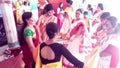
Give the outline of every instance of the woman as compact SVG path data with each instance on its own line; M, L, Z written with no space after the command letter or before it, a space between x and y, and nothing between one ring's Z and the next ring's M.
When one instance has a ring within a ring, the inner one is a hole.
M84 62L85 57L89 54L92 48L90 43L89 38L87 35L86 28L85 30L85 25L82 23L80 23L76 25L75 28L74 27L70 33L70 42L68 44L67 48L72 54L73 55L78 59L79 59L79 60ZM64 61L65 67L69 68L67 67L72 66L67 60L66 62L66 58Z
M104 7L102 3L99 3L96 10L93 14L93 19L91 23L91 31L90 29L92 36L93 34L96 30L100 24L101 22L100 21L100 17L104 11ZM93 29L94 29L94 30L93 31Z
M97 35L97 36L99 40L97 45L94 49L90 56L88 56L88 58L86 59L89 59L85 62L85 66L89 68L94 68L98 67L99 68L108 66L107 67L110 68L117 68L117 66L119 62L119 45L117 44L120 44L120 41L117 39L120 39L120 36L118 36L119 32L118 34L114 33L115 28L117 23L117 21L116 17L112 16L109 17L105 19L107 20L103 23L105 24L102 23L102 27L103 27L99 32ZM107 62L110 64L108 65L107 65L105 61L105 65L103 61L101 66L100 64L99 66L98 61L101 56L102 57L108 57L106 56L111 56L110 61L108 60ZM101 41L101 37L103 37L102 39ZM95 61L96 59L97 61ZM92 61L92 65L91 63Z
M63 20L64 16L63 18L64 11L63 2L61 2L60 1L59 6L57 9L57 15L59 28L61 29L63 22Z
M120 40L119 31L118 33L116 32L115 34L115 30L117 23L117 18L113 16L111 16L107 18L105 23L103 25L103 29L107 34L107 36L105 36L105 39L108 39L106 40L104 40L102 45L100 47L100 56L102 57L110 55L111 57L110 64L109 68L117 68L118 62L119 64L119 58L120 60L119 55L119 46L120 42L119 38Z
M71 26L72 18L71 19L70 14L69 16L67 12L64 12L64 13L61 17L60 21L62 25L61 26L60 30L60 34L63 39L69 39L69 35Z
M62 61L61 63L62 54L66 59L67 57L67 61L68 60L77 67L79 68L83 68L84 63L80 61L77 60L64 46L56 42L57 38L56 39L58 32L58 27L56 23L51 22L47 24L46 28L46 32L49 38L47 41L43 42L40 46L40 52L38 53L40 56L41 61L42 65L42 67L40 68L62 68Z
M90 19L88 17L88 12L86 11L84 11L83 16L83 18L85 22L85 27L86 25L88 32L90 28Z
M44 11L45 11L43 15L40 16L38 20L37 25L39 28L40 29L39 32L41 35L41 37L39 37L43 40L41 41L45 41L48 40L48 36L47 36L45 31L46 27L46 23L47 25L50 21L51 22L57 23L57 18L58 17L54 16L54 10L52 4L48 4L44 7Z
M82 9L77 9L75 14L75 18L72 20L71 31L78 23L82 22L80 23L84 23L84 22L82 18Z
M67 7L65 8L65 12L67 12L72 18L73 19L75 15L74 12L74 10L72 6L73 2L72 0L66 0L67 4Z
M61 3L60 1L59 6L57 10L57 14L60 14L64 12L64 7L62 6L64 6L62 1Z
M25 64L25 67L23 68L32 68L33 63L34 65L33 55L32 55L35 48L35 46L36 48L39 43L39 37L38 32L35 27L34 27L36 23L33 17L32 16L32 12L24 12L22 16L22 19L24 23L21 34L20 45L21 43L21 48L23 51L23 60Z
M69 42L67 47L70 52L78 59L82 61L84 61L85 56L86 56L90 53L87 51L91 51L88 49L91 49L91 46L87 32L87 27L85 27L85 25L83 24L85 24L81 17L82 11L81 9L77 9L76 12L76 16L75 14L76 18L74 20L73 18L72 25L70 35L69 39L70 37L70 42ZM70 68L68 67L72 67L72 65L67 61L65 60L67 59L62 60L65 62L63 62L65 67Z
M87 6L88 18L91 19L92 19L93 15L93 9L91 5L92 4L88 4Z

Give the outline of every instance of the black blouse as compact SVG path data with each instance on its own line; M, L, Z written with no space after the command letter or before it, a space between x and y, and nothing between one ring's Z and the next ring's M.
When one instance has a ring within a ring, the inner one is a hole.
M83 68L84 64L84 63L75 58L63 45L58 43L55 43L48 45L46 43L42 43L40 46L40 52L42 48L46 46L48 46L54 51L55 55L55 59L54 60L50 60L43 58L40 54L41 60L41 61L43 64L47 64L56 62L60 61L62 55L70 62L75 65L75 66L79 68Z

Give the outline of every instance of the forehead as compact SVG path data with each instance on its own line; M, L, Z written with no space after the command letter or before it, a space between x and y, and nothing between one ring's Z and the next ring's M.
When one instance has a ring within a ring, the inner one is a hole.
M76 12L81 12L78 10L76 10Z

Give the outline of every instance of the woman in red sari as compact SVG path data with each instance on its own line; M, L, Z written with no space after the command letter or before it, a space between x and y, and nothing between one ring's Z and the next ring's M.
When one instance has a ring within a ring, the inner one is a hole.
M34 66L33 66L35 63L33 59L33 53L35 49L39 43L39 34L35 26L36 23L33 17L32 18L32 13L30 12L25 12L24 14L23 12L22 19L24 23L22 30L21 34L22 32L20 41L22 52L23 50L23 60L25 64L24 68L34 68Z
M99 3L97 7L97 8L93 14L93 18L92 22L91 33L93 34L101 23L100 21L100 17L104 11L104 8L102 3Z
M46 27L46 23L47 25L50 21L51 22L57 23L57 18L58 17L54 16L54 10L52 4L47 4L44 8L44 14L39 17L37 24L38 28L39 28L39 32L41 36L40 37L42 41L44 41L48 40L48 36L47 36L45 31Z
M83 52L85 51L86 52L88 51L83 50L83 48L88 46L90 45L86 44L87 39L86 41L85 36L85 32L86 34L85 29L85 25L83 23L79 23L79 24L75 26L75 29L74 27L70 34L71 35L70 42L68 44L67 48L72 54L73 55L80 61L84 62L85 56L89 54L84 54ZM69 63L64 57L63 62L64 66L68 68L74 68L73 64L72 66L71 63Z
M73 19L70 35L70 42L68 44L67 49L79 60L84 62L85 56L87 56L89 53L87 48L88 48L92 47L89 45L91 45L89 39L89 37L87 35L87 27L86 27L84 22L82 18L81 19L82 10L80 9L79 8L76 12L76 17L77 18ZM63 59L63 63L65 67L69 68L73 68L73 66L65 59ZM85 51L86 54L84 54Z

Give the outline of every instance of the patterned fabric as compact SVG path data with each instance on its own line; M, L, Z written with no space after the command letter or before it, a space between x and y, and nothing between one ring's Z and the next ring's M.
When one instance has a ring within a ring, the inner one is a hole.
M78 22L80 23L77 23L71 31L70 36L70 42L68 44L67 48L72 54L73 55L79 60L84 62L86 56L88 56L92 50L92 48L90 40L86 31L85 27L84 28L85 24L84 26L83 22ZM66 59L65 59L64 58L63 63L66 64L64 67L69 68L67 67L71 65L72 66ZM81 31L79 30L84 29L85 29L83 32L83 30Z
M57 17L53 15L48 17L49 16L43 15L42 14L38 20L37 25L38 25L40 30L41 36L42 41L44 41L48 40L48 37L45 30L46 28L46 24L49 24L47 23L52 22L57 23Z

